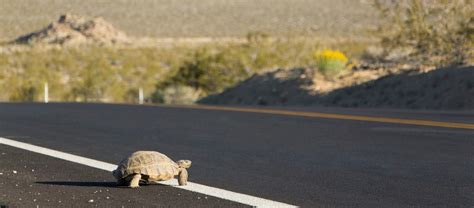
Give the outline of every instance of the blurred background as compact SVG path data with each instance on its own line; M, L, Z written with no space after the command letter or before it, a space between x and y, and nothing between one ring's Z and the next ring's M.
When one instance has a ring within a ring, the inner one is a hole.
M382 107L424 109L474 109L473 39L474 23L473 0L426 0L422 1L410 0L395 1L385 0L200 0L135 0L41 0L0 0L0 102L95 102L188 104L305 105L352 107Z

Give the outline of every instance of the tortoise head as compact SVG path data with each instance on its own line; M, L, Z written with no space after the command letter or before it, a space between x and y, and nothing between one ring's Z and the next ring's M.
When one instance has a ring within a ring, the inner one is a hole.
M189 160L178 160L177 163L180 168L189 168L191 166L192 162Z

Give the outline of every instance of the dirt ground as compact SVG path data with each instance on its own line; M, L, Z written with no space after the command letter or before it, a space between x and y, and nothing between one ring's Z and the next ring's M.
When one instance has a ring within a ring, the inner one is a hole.
M405 68L383 68L358 70L334 79L328 79L310 69L299 69L285 70L281 69L267 73L255 75L233 87L226 90L222 93L202 99L199 103L211 104L256 105L297 106L326 106L349 107L373 107L419 109L474 109L474 66L469 66L438 69L428 68L419 69Z

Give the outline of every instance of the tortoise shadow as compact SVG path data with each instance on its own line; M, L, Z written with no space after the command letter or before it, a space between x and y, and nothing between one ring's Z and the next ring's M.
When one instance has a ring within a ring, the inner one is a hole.
M98 187L117 188L129 188L128 186L120 185L115 182L99 182L81 181L37 181L36 184L50 185L65 186L87 187ZM140 183L140 186L147 186L152 185L156 186L156 185L160 186L164 186L166 185L158 184L144 184Z
M66 186L70 186L89 187L121 187L123 186L119 186L116 182L94 182L74 181L37 181L36 184L53 185Z

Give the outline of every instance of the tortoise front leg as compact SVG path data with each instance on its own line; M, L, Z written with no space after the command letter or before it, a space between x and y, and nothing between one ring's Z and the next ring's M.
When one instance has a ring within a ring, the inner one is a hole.
M186 169L184 168L180 168L180 171L178 177L178 182L180 186L182 186L187 185L188 177L188 173Z
M135 174L132 179L130 183L130 186L128 187L133 188L138 188L139 186L139 182L142 176L140 175L142 174Z

